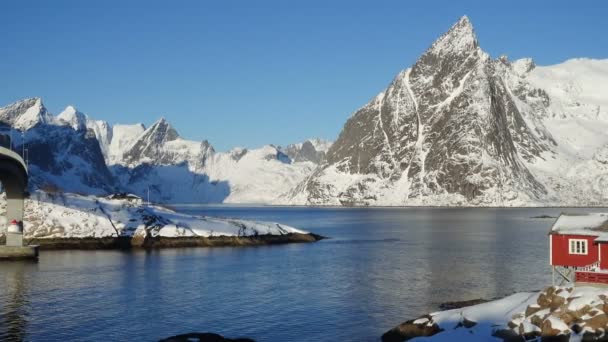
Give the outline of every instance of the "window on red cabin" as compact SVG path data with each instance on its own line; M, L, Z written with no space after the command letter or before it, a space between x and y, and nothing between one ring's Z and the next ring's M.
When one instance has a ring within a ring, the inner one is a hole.
M570 254L587 255L587 240L583 239L569 239L569 247L570 245L569 252Z

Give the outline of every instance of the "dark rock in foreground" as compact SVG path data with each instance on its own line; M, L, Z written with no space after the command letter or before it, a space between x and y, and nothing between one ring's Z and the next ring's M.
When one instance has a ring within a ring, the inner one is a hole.
M224 337L218 334L212 333L187 333L189 334L178 335L170 337L165 339L162 339L158 342L256 342L252 339L246 338L239 338L233 339Z

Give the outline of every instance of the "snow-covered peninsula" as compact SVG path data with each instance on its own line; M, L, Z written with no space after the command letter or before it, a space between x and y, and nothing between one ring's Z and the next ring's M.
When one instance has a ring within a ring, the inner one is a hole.
M294 242L313 242L321 237L290 226L272 222L262 222L236 219L196 216L179 213L162 206L148 205L139 197L128 194L111 195L104 197L88 196L66 193L51 193L36 191L25 202L24 237L29 243L38 244L43 248L101 248L124 247L158 247L236 245L255 245ZM5 220L6 201L0 207L0 220ZM5 227L4 222L0 222L0 227Z

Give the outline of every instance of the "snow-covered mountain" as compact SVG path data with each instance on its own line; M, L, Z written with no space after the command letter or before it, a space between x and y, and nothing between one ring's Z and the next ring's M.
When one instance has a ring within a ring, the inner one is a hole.
M104 194L116 190L115 182L106 165L105 160L98 141L94 133L86 129L84 115L73 108L69 107L57 117L53 117L46 109L39 98L31 98L0 108L0 121L3 125L0 129L0 133L12 138L13 148L23 154L27 153L26 157L30 171L30 184L32 188L47 189L60 189L71 192L94 194Z
M31 175L31 189L60 190L80 193L101 195L119 191L127 191L157 202L192 202L215 203L227 202L246 203L270 203L304 179L314 168L323 156L330 142L315 139L299 144L290 145L286 150L270 145L251 150L236 148L226 153L217 153L208 141L197 142L183 139L167 120L162 118L147 128L142 124L124 125L111 125L104 121L91 119L71 105L56 117L48 113L39 97L20 101L0 109L0 123L4 124L0 132L13 137L13 149L22 152L27 149ZM289 158L288 153L293 153L294 158Z
M185 140L163 117L148 128L142 124L118 125L91 119L71 105L55 118L48 112L39 98L26 99L0 109L0 131L13 137L13 147L23 152L22 139L28 151L33 189L53 189L90 194L106 194L117 191L131 192L155 202L256 203L316 205L474 205L510 206L527 205L608 205L608 60L576 59L552 66L536 66L532 59L510 61L505 56L494 59L481 49L471 23L467 17L462 17L423 54L414 65L398 73L388 87L350 117L335 143L314 139L284 147L268 145L255 149L236 148L228 152L216 152L210 142Z
M282 199L285 203L324 205L534 205L542 204L577 205L608 204L608 166L605 162L608 146L608 60L572 60L556 66L537 67L530 58L511 62L505 57L493 59L481 49L469 18L462 17L424 53L412 67L400 72L386 89L353 114L322 162L311 175Z
M114 159L110 168L121 186L128 191L146 196L149 188L152 201L162 202L253 203L269 203L304 179L316 165L309 161L293 161L280 149L271 145L251 150L236 148L226 153L217 153L208 141L199 142L182 139L177 132L166 120L162 118L142 133L123 150L121 159Z

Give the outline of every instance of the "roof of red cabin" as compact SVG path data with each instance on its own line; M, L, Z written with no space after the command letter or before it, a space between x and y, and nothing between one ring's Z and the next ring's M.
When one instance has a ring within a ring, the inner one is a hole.
M586 236L596 236L599 238L594 241L608 241L608 213L590 213L586 214L561 214L552 226L550 233L555 234L581 235Z

